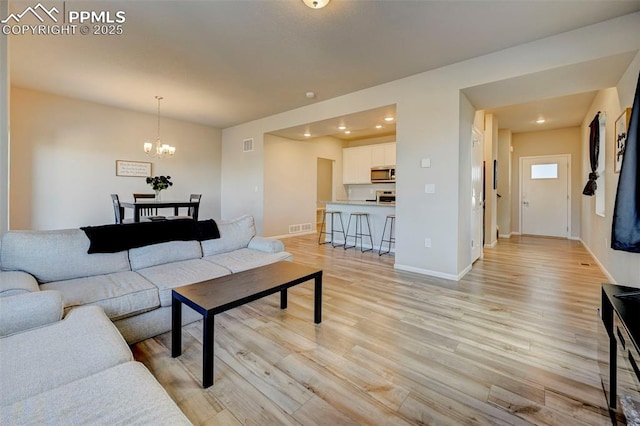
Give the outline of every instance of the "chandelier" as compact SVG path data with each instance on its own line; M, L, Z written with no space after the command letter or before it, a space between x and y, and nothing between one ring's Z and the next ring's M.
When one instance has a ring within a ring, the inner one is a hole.
M143 146L144 147L144 151L148 156L156 158L163 158L167 156L174 156L176 148L167 144L162 144L160 137L160 101L164 98L160 96L154 96L157 100L158 104L158 111L157 138L155 144L155 148L153 143L149 142L145 142Z

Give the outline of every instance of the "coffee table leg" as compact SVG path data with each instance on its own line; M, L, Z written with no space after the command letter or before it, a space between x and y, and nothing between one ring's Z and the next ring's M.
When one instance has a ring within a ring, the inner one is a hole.
M203 345L203 387L206 388L210 387L213 383L214 375L214 314L205 314L204 318Z
M321 323L322 319L322 272L315 276L314 297L314 323L317 324Z
M286 309L288 304L287 293L287 289L283 289L285 290L281 290L280 295L281 295L280 300L280 308L282 309Z
M178 300L176 298L172 298L172 357L177 357L181 355L181 323L182 303Z

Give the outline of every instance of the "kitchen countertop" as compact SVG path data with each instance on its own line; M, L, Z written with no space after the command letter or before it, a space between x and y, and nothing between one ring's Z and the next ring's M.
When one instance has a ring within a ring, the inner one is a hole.
M356 205L365 206L380 207L395 207L395 203L378 203L373 201L355 200L338 200L336 201L324 201L321 203L328 204L333 204Z

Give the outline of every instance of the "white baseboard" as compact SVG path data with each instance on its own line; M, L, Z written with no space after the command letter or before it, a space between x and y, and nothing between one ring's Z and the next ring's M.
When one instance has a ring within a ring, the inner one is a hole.
M437 271L419 268L414 267L395 263L394 265L394 269L410 272L419 273L417 274L425 275L456 281L458 281L471 270L471 265L464 269L461 273L457 275L444 273Z
M266 237L266 238L273 239L281 239L299 236L303 235L316 234L317 234L317 232L313 230L312 231L298 232L299 233L285 234L283 235Z
M495 248L498 242L497 240L492 243L490 244L486 244L485 243L484 248Z
M575 238L579 241L580 241L584 248L586 249L602 271L607 277L611 284L618 284L612 276L592 251L581 238Z
M512 233L508 233L510 234L499 234L499 236L497 237L505 239L511 238Z

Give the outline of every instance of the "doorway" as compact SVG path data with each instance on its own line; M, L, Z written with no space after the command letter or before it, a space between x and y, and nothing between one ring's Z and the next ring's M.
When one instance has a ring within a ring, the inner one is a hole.
M483 252L484 212L484 207L483 148L483 137L481 132L474 128L472 132L472 147L471 151L472 159L472 166L471 175L472 179L471 208L471 261L472 263L483 256Z
M570 203L571 187L570 176L571 154L566 154L559 155L528 157L520 157L520 226L521 234L528 235L546 236L568 238L570 234Z

